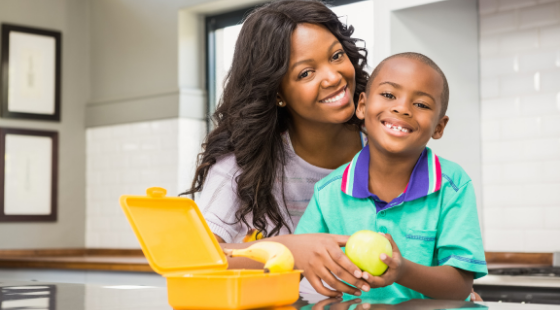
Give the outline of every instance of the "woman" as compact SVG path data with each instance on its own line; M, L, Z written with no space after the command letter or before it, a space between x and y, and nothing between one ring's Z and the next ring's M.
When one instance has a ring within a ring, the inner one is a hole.
M319 1L278 1L266 5L254 11L245 21L236 44L233 64L227 78L222 98L214 115L215 128L208 136L201 154L192 187L185 194L201 193L197 201L210 227L224 247L236 248L249 246L239 243L250 229L256 229L270 240L280 242L289 247L294 255L296 265L319 293L329 296L341 296L341 292L360 295L360 290L345 284L334 277L333 273L343 280L361 289L369 290L368 283L361 279L361 271L347 259L340 248L347 240L347 236L325 235L291 235L313 192L314 183L329 174L332 170L349 161L362 148L361 123L354 115L357 95L365 89L367 79L365 49L358 48L351 36L353 29L342 24L331 10ZM231 259L228 264L233 268L259 268L258 264L245 259ZM326 289L321 279L336 290Z

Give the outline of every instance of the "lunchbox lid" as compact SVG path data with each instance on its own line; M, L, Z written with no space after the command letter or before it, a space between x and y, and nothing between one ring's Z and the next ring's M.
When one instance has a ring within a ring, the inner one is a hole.
M211 231L196 204L193 200L181 197L165 197L167 192L164 188L152 187L147 190L147 196L121 196L120 203L140 243L144 254L153 270L162 275L195 270L220 270L227 269L227 260L214 235Z

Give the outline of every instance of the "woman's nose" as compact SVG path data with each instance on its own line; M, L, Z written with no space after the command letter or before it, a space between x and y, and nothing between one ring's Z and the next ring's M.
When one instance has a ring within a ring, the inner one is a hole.
M321 87L327 89L325 88L337 87L339 86L342 80L342 76L338 71L334 70L326 70L325 74L321 82Z

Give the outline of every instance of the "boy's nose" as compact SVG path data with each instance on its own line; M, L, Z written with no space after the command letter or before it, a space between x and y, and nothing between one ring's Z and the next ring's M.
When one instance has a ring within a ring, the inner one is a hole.
M391 111L394 113L399 114L405 116L411 116L411 111L407 103L403 101L399 102L398 102L392 107Z

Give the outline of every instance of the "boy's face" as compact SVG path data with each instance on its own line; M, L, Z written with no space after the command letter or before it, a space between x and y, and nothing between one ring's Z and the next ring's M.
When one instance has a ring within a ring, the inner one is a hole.
M365 124L371 145L382 151L402 155L414 155L423 150L431 138L438 139L442 137L444 129L448 121L448 116L440 117L442 105L441 98L443 90L443 80L436 70L417 60L402 57L398 57L387 60L372 82L368 94L364 93L361 94L356 113L360 119L365 119Z

